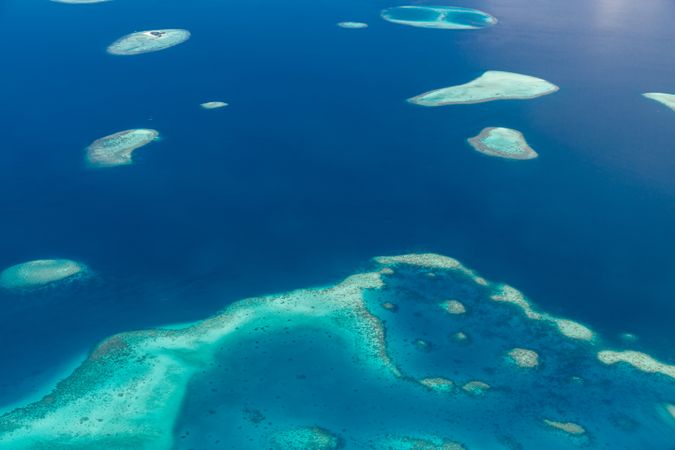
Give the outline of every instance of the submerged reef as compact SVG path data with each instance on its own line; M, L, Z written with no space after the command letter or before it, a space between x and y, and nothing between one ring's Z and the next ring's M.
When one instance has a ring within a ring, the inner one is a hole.
M518 348L514 348L508 352L508 356L517 366L525 368L536 368L539 364L539 355L535 351L526 349Z
M418 437L394 437L392 438L386 439L376 448L383 448L389 450L466 450L465 447L458 443L446 439L435 437L426 437L422 438Z
M156 130L148 129L133 129L119 132L96 140L87 148L87 159L89 164L93 167L108 167L131 164L132 162L132 155L135 150L148 144L158 138L159 134Z
M420 380L419 383L430 389L439 392L452 392L454 389L454 383L450 380L445 378L439 377L434 378L425 378Z
M497 19L487 13L477 10L468 8L448 6L400 6L384 9L381 13L381 17L385 20L393 23L418 27L428 28L461 30L485 28L493 25L497 23Z
M30 261L12 266L4 270L0 275L0 286L7 289L27 289L39 287L55 282L73 278L86 272L87 268L84 264L66 259L46 259Z
M645 354L627 350L608 350L602 337L575 321L540 311L526 296L508 285L490 282L454 259L432 253L375 258L372 271L356 274L335 285L237 301L210 318L173 327L122 333L102 341L79 367L43 399L0 416L0 449L93 448L137 449L240 448L318 448L463 449L504 448L561 450L580 445L590 448L673 448L674 442L672 406L675 395L674 367ZM466 308L467 314L451 315L438 308L451 298ZM384 304L396 305L396 314Z
M338 22L337 24L339 27L349 29L360 29L367 28L368 24L367 23L359 22L348 21Z
M220 101L209 101L211 102L207 102L200 104L201 107L208 110L222 108L228 106L228 103Z
M276 450L304 450L308 449L317 450L336 450L342 446L339 437L320 427L313 427L304 427L280 432L273 437L272 442L272 448Z
M466 314L466 307L460 302L456 300L447 300L440 304L441 308L451 314L456 315Z
M650 99L654 100L662 104L675 111L675 94L659 93L644 93L643 96Z
M456 104L468 104L479 103L497 100L531 99L556 92L559 88L555 85L545 80L531 76L508 72L498 71L487 71L479 77L465 84L432 90L408 99L409 102L419 105L432 107Z
M187 41L190 37L190 32L183 29L163 29L159 30L151 30L132 33L119 39L110 45L107 50L109 54L126 56L131 55L135 55L163 50L177 45Z
M538 155L527 143L523 135L518 131L513 129L498 127L490 127L482 130L479 135L468 139L468 143L477 151L486 155L510 159L521 160L535 159Z
M580 435L585 433L585 429L579 425L575 423L571 422L560 422L547 419L544 419L544 423L549 426L556 429L563 431L566 433L574 435Z

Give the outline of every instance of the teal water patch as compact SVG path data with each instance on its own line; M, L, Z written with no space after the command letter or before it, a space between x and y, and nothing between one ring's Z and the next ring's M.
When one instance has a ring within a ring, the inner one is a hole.
M671 412L675 397L675 367L643 353L608 349L603 338L582 324L541 311L519 291L506 285L490 282L452 258L427 254L377 258L372 271L355 275L334 286L239 301L211 318L175 329L159 329L120 334L103 342L74 373L42 400L0 417L0 448L201 448L417 448L480 449L487 448L562 449L584 446L596 448L668 448L675 445Z
M443 29L476 29L488 27L496 24L498 19L484 12L478 10L467 8L448 6L400 6L385 9L381 13L381 17L386 20L393 23L417 27Z

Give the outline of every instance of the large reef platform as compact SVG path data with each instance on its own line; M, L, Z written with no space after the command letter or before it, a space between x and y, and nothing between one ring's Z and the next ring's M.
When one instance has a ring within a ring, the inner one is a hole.
M408 99L409 102L419 105L431 107L458 104L469 104L487 102L497 100L521 100L532 99L556 92L559 88L555 85L541 78L516 73L499 71L486 71L479 77L467 83L459 85L429 91Z
M77 369L43 399L0 416L0 450L113 448L117 449L260 448L402 448L459 449L510 448L530 449L607 448L671 448L675 443L671 406L675 397L675 366L634 350L614 349L598 334L579 322L544 312L512 286L490 282L453 258L434 254L413 254L376 258L371 269L351 276L335 285L237 301L210 318L178 327L169 327L118 334L100 343ZM449 314L447 299L463 304L463 314ZM383 308L387 301L398 308Z

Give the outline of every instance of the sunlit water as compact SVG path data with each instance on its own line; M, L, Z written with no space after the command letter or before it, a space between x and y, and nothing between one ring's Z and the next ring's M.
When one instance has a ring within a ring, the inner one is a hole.
M644 351L668 363L675 364L672 287L674 277L675 113L640 94L647 92L675 92L673 57L675 4L666 0L641 3L618 1L527 2L519 0L477 1L455 5L487 11L500 21L492 28L459 31L422 29L387 23L379 17L381 9L400 5L382 2L252 2L121 0L93 5L68 5L39 0L10 0L0 3L0 34L3 52L0 95L2 130L0 268L35 259L66 258L85 263L92 276L30 292L0 292L0 407L43 395L98 343L114 333L206 318L236 299L332 283L365 267L374 255L429 251L452 255L494 281L514 285L549 313L583 322L603 337L603 347ZM425 108L404 101L420 93L473 80L486 70L501 70L541 77L560 87L560 91L538 99ZM100 137L133 128L157 129L162 139L134 152L134 165L97 170L86 167L86 147ZM532 161L506 161L475 153L465 140L490 126L518 129L540 156ZM110 44L133 31L178 28L190 30L191 40L159 53L120 57L105 53ZM336 419L323 424L355 446L372 439ZM200 419L192 412L202 395L188 396L176 436ZM407 414L400 415L412 430L444 436L442 424L424 429ZM643 442L667 445L662 429L640 430ZM318 425L329 413L318 407L296 424ZM336 26L340 21L363 21L369 28L349 31ZM216 99L228 102L228 108L206 111L199 104ZM409 402L404 387L393 387L395 402ZM257 358L242 345L230 358ZM654 388L666 401L675 402L672 391ZM529 423L524 416L520 433L505 433L521 440ZM340 359L340 377L351 377L350 368ZM446 430L466 429L465 444L473 443L469 425ZM628 331L639 338L627 344L619 335ZM270 362L259 357L250 370L257 370ZM239 398L230 415L249 406ZM414 325L402 308L398 320ZM377 420L374 413L362 416L366 424ZM603 443L602 427L592 442Z

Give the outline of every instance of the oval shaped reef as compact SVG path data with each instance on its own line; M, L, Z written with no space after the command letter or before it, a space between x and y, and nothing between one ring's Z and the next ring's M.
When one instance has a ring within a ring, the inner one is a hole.
M466 104L479 103L497 100L526 99L531 99L553 93L559 90L557 86L543 79L527 75L501 71L487 71L479 77L467 83L429 91L411 98L407 100L415 104L434 107L455 104Z
M43 286L58 281L73 277L87 270L86 265L67 259L45 259L26 262L12 266L4 270L0 275L0 286L7 289L25 289Z
M349 29L361 29L368 28L368 24L363 22L345 21L337 23L338 27Z
M213 109L217 109L222 108L228 106L228 103L220 101L208 101L210 102L201 103L200 106L204 109L210 110Z
M99 139L93 142L87 149L87 159L90 165L96 167L109 167L130 164L132 163L132 155L135 150L149 143L158 138L159 132L152 129L133 129L119 132Z
M107 50L109 54L118 55L135 55L163 50L180 44L188 40L191 35L189 31L182 29L162 29L160 30L151 30L132 33L122 37L110 45Z
M443 29L477 29L489 27L497 23L497 18L479 10L468 8L448 6L399 6L385 9L381 13L381 17L385 20L394 23L417 27Z
M522 133L514 129L498 127L490 127L482 130L480 134L467 140L470 145L478 152L491 156L519 160L535 159L538 155L527 143Z

